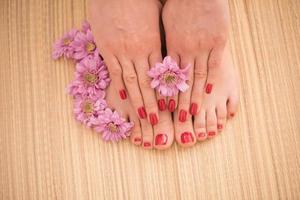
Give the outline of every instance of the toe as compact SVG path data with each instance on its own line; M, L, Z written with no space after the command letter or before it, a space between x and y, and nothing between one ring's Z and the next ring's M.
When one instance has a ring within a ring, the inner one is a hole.
M130 121L134 122L134 127L132 129L130 139L133 144L137 145L141 145L142 141L142 134L141 125L139 120L135 114L134 116L130 116Z
M185 122L183 122L179 121L179 114L177 110L174 114L174 118L175 122L174 121L175 131L175 137L178 144L183 147L189 147L194 145L196 141L192 122L192 118L191 115L187 114L187 117Z
M174 140L174 130L172 118L171 113L167 112L161 112L159 113L160 117L160 121L154 128L154 147L157 149L161 149L161 150L169 148L172 144Z
M144 119L140 120L140 121L142 133L142 144L143 148L148 149L152 149L153 145L153 130L151 124L145 119Z
M206 127L208 138L210 138L214 137L217 133L217 118L216 114L215 107L211 107L208 111L207 109L206 118Z
M194 131L196 136L199 141L203 141L207 139L206 122L206 113L205 109L201 109L198 114L194 117Z
M231 96L230 96L227 102L227 117L230 119L234 117L238 109L238 103L239 103L238 99L238 95L233 95Z
M216 109L217 117L217 128L218 132L219 132L223 131L226 123L227 112L226 105L226 101L222 101L224 102L219 105L218 104Z

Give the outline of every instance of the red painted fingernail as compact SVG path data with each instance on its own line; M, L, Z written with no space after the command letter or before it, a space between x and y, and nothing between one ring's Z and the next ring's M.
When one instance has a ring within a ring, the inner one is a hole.
M213 85L209 83L206 85L206 93L209 94L211 93Z
M141 119L143 119L147 117L147 114L144 107L140 107L139 109L138 107L138 113Z
M175 100L174 99L170 99L169 102L168 109L170 112L174 112L175 108Z
M156 125L158 123L158 119L156 114L154 113L150 113L149 116L151 125Z
M166 134L158 134L155 139L155 144L158 145L164 145L168 142L167 141L168 138Z
M213 136L217 134L213 131L209 131L211 132L208 132L208 136Z
M217 127L218 129L222 129L223 127L223 125L222 124L218 124Z
M119 91L120 98L123 100L125 100L127 98L126 91L123 89Z
M144 144L144 147L150 147L151 145L151 143L149 142L144 142L143 146Z
M235 117L233 116L236 114L232 113L230 115L231 117Z
M185 122L187 117L187 111L186 111L182 109L180 110L179 119L180 122Z
M162 99L158 100L158 106L160 111L164 111L166 108L166 104L165 99Z
M196 115L198 107L199 106L195 103L192 103L190 109L190 114L192 115Z
M194 139L191 133L192 132L185 132L181 134L181 139L182 143L189 143L194 141Z
M141 140L141 138L136 138L135 137L134 142L140 142Z
M199 139L200 138L205 137L206 133L202 132L198 134Z

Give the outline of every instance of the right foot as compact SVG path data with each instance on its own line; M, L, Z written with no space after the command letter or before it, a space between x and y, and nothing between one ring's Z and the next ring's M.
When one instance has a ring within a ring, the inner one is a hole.
M154 148L163 150L168 148L172 145L174 138L174 129L172 120L171 115L168 111L159 111L160 121L153 127L148 123L146 119L139 119L133 109L128 99L124 101L119 100L118 95L114 87L112 82L107 89L106 100L109 107L114 109L118 111L122 117L131 121L135 124L131 132L130 140L133 144L141 146L146 149L150 149Z

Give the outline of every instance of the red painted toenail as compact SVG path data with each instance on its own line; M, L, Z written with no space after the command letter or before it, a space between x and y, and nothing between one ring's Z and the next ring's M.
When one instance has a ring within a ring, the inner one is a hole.
M230 115L231 117L235 117L233 116L236 114L232 113Z
M217 127L219 129L223 129L223 125L222 124L218 124Z
M205 137L206 133L202 132L198 134L198 137L201 138Z
M144 147L150 147L151 145L151 143L149 142L144 142L143 146L144 144Z
M185 132L181 134L181 142L184 143L189 143L194 141L194 139L191 133L192 132Z
M134 142L141 142L141 138L136 138L135 137Z
M164 111L166 108L166 103L164 99L160 99L159 101L158 99L158 106L160 111Z
M211 93L213 85L209 83L206 85L206 93L209 94Z
M168 109L170 112L174 112L175 108L175 100L174 99L170 99L169 102Z
M126 91L123 89L119 91L120 98L123 100L125 100L127 98Z
M168 142L167 141L168 138L166 134L158 134L155 139L155 144L158 145L164 145Z
M151 125L153 125L153 126L157 124L158 123L158 119L156 114L154 113L150 113L149 116Z
M143 119L147 117L147 115L144 107L140 107L139 109L138 107L138 113L140 118Z
M182 109L180 110L179 119L180 122L185 122L187 117L187 111L186 111Z
M213 131L209 132L208 131L208 136L213 136L217 134Z
M190 109L190 114L192 115L196 115L198 107L199 106L195 103L192 103Z

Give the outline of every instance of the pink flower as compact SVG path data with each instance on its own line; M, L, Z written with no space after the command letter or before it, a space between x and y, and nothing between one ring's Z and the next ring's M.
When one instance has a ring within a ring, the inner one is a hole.
M107 68L105 64L101 59L98 53L94 51L94 54L89 55L82 60L76 65L75 78L72 82L67 89L69 94L74 97L81 96L88 96L101 98L105 98L105 93L104 89L106 89L110 82L109 75Z
M90 30L86 30L86 33L80 32L79 31L75 38L73 44L72 42L72 46L74 49L74 58L78 60L80 60L89 55L94 54L94 53L96 50L96 45L94 41L94 38Z
M65 34L62 38L58 40L54 43L52 55L53 59L57 59L61 57L62 56L64 56L68 58L73 58L74 50L73 46L72 44L79 30L73 29L71 31Z
M117 113L117 111L113 111L109 108L106 108L98 117L93 120L93 124L95 124L94 130L97 132L102 133L102 136L105 141L118 141L122 139L124 139L130 135L130 131L133 126L134 126L133 122L128 122Z
M74 110L75 118L86 126L91 127L93 126L93 122L107 106L107 104L105 100L104 99L85 97L81 97L83 98L79 98L75 99L74 108Z
M81 30L83 33L87 33L88 29L90 32L91 28L90 25L86 20L84 21L83 21Z
M183 69L180 69L176 62L169 56L168 56L164 58L163 63L156 63L155 66L148 71L148 75L152 78L151 85L152 88L156 88L161 95L164 96L172 96L177 95L179 91L184 92L189 88L188 84L186 82L188 79L188 74L189 66Z

